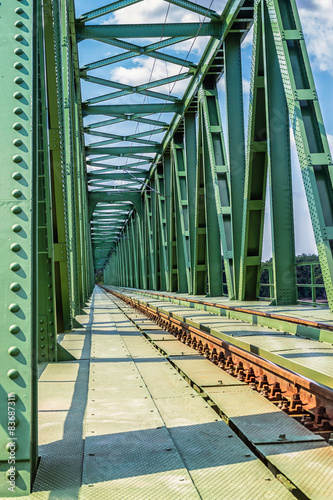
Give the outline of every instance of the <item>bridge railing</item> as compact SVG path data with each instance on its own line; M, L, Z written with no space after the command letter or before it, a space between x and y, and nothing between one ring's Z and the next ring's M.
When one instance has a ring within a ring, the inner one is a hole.
M318 261L300 261L296 263L297 275L297 303L304 304L310 304L314 306L321 305L327 305L328 302L322 276L321 268ZM264 300L270 300L274 299L274 285L272 264L262 265L259 289L259 299Z

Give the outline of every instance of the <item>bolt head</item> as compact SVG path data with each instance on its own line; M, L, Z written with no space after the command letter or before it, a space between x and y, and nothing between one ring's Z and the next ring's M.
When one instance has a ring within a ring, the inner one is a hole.
M7 376L11 379L15 379L18 378L19 374L18 370L12 369L7 372Z
M21 249L21 245L17 243L13 243L10 247L10 249L14 252L19 252Z
M13 334L15 334L19 333L20 329L18 325L11 325L9 328L9 332Z
M19 348L15 346L11 346L8 350L8 353L12 356L17 356L20 352Z
M20 309L19 305L15 303L13 303L9 305L9 311L15 313L19 311Z
M19 291L21 289L21 285L19 283L15 282L14 282L10 285L10 289L15 292Z

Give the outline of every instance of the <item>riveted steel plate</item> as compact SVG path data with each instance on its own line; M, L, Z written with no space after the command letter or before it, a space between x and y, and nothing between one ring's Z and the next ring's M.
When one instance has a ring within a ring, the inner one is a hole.
M150 331L156 331L165 332L165 330L164 330L154 323L153 322L149 323L140 323L136 322L136 324L140 329L140 330L149 332Z
M176 398L185 395L196 394L189 385L170 364L162 358L160 362L146 362L137 364L137 368L141 375L151 395L155 400L158 398Z
M199 352L181 342L159 341L154 341L154 344L160 349L164 352L165 352L167 356L182 356L186 355L195 356L200 356Z
M75 389L75 382L40 382L38 385L38 395L39 403L38 407L40 411L43 410L52 411L50 410L57 411L69 410L71 406L74 393ZM48 397L52 393L52 398Z
M308 442L304 443L275 445L268 445L258 446L259 451L279 470L287 477L311 500L328 500L333 498L333 448L324 442Z
M199 387L217 386L221 385L225 386L246 385L245 382L238 381L235 377L233 377L203 357L194 356L187 360L186 357L179 357L171 358L173 364L177 366L183 373Z
M189 394L179 394L179 397L161 398L154 398L155 403L164 422L169 429L174 428L191 426L195 425L199 427L202 424L214 422L222 420L203 398L190 388ZM228 426L223 421L223 425Z
M92 335L91 354L92 358L106 358L110 359L123 358L129 355L128 350L122 339L118 336L114 335L113 336L103 335Z
M279 351L277 354L282 357L294 362L296 368L297 364L301 364L301 365L312 369L316 371L327 375L333 378L333 349L313 349L309 350L301 349L286 351Z
M237 499L256 500L260 498L281 500L294 498L263 464L244 444L225 423L219 420L205 422L200 421L195 424L195 420L189 417L190 425L170 425L170 433L202 498L208 499L212 498L219 499L233 500ZM159 400L157 404L165 404L167 400ZM169 411L171 422L176 422ZM193 403L197 403L198 397L193 399ZM190 406L187 413L191 413ZM197 411L193 409L195 416Z
M149 341L145 339L141 334L140 337L123 337L124 342L130 353L133 358L156 358L163 356L153 347Z
M142 329L142 332L147 334L148 337L153 341L165 340L170 341L177 341L177 338L175 337L171 334L161 329L160 331L154 330L150 330Z
M66 382L71 381L76 381L80 365L81 361L79 362L74 361L70 362L59 362L55 364L51 364L47 365L47 369L44 370L40 377L39 381L62 381Z
M266 350L280 354L280 351L293 350L311 350L331 350L331 357L332 355L332 345L330 344L301 338L294 335L283 334L277 335L272 333L259 336L255 335L250 338L246 337L245 336L243 340L257 346L261 349L266 349ZM242 336L239 336L238 339L242 341Z
M254 444L269 442L281 443L280 435L285 435L286 440L297 441L301 440L308 441L324 440L308 430L295 420L286 414L258 393L253 391L249 387L235 386L222 388L204 388L207 394L221 410L226 417Z

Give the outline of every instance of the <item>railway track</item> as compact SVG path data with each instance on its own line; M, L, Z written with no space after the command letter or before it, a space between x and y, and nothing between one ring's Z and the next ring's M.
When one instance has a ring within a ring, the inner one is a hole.
M233 378L238 382L247 384L253 393L258 393L315 435L324 438L328 443L333 444L333 390L271 362L252 352L246 351L201 329L190 325L161 311L125 294L104 287L105 291L118 298L143 315L181 342L185 346L193 349ZM204 392L194 381L182 373L192 386L198 390ZM163 350L166 346L157 343L155 346L165 354L169 354ZM143 326L138 325L141 331ZM135 319L131 319L135 324Z

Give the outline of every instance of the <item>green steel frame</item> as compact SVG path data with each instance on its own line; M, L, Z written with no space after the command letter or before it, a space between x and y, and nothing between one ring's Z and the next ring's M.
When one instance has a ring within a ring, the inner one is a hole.
M56 335L80 326L76 320L93 289L95 271L103 270L105 283L119 286L216 296L224 294L224 275L229 299L255 300L259 291L265 203L270 203L273 255L271 298L278 305L297 302L290 152L289 121L293 130L329 305L333 310L333 165L295 0L229 0L221 13L187 0L165 0L169 8L181 8L201 16L199 23L118 24L112 23L90 24L107 15L112 17L118 10L144 4L144 0L117 0L75 18L74 0L19 0L0 4L1 77L0 110L3 127L1 138L3 181L0 188L3 305L0 398L0 496L9 496L7 475L16 474L16 495L29 494L37 463L37 363L72 359L58 343ZM105 78L104 68L141 56L178 68L178 73L154 80L153 70L148 81L136 86ZM254 23L254 36L247 149L245 146L242 89L241 43ZM199 61L191 61L191 50L184 60L167 51L181 43L193 43L199 37L209 37ZM79 65L80 42L89 39L112 51L110 55ZM225 74L227 132L223 133L217 82ZM16 446L15 472L8 465L8 451ZM182 80L187 86L181 97L173 87ZM8 407L15 404L16 416L8 425ZM92 90L87 99L81 99L81 86ZM146 38L155 38L155 43L141 44ZM11 437L17 437L17 445L9 445Z

